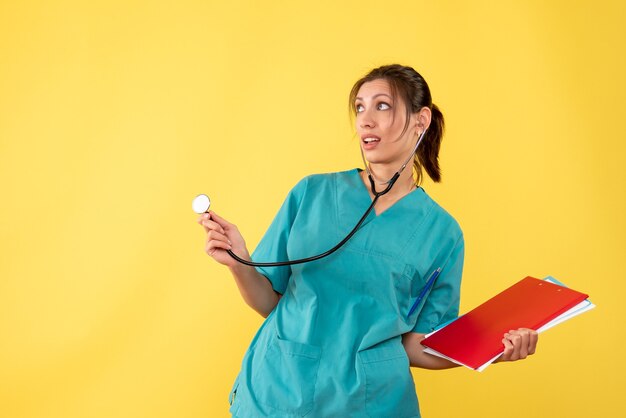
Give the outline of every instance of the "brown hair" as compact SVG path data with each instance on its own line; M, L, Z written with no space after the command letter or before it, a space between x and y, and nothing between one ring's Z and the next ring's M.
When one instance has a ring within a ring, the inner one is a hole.
M384 79L389 83L394 102L398 96L402 98L406 108L406 121L401 136L408 130L410 114L419 112L424 107L428 107L432 112L431 122L415 155L413 165L416 176L416 185L420 185L423 177L422 166L434 182L441 182L441 172L438 161L438 155L444 131L444 118L438 107L433 103L428 85L422 76L411 67L395 64L375 68L355 83L349 95L349 109L352 116L356 115L355 101L359 90L364 83L379 79Z

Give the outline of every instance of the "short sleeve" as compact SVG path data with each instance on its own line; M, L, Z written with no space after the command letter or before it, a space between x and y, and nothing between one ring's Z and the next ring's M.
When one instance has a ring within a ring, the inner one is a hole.
M416 324L413 328L412 332L427 334L435 330L438 326L456 318L459 312L460 296L460 289L464 258L464 240L462 235L460 235L447 259L443 264L441 272L427 298L418 316Z
M251 257L254 262L275 262L288 260L287 245L293 223L298 213L302 199L306 190L307 177L298 183L289 193L268 229L254 251ZM257 271L268 279L271 283L274 290L281 294L285 293L291 274L291 270L290 266L281 266L279 267L256 267Z

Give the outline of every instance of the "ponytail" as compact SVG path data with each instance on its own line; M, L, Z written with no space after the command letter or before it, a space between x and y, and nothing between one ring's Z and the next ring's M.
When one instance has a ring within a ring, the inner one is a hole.
M423 179L422 166L430 178L435 182L441 182L441 171L438 160L438 156L445 126L443 115L438 107L433 103L431 106L431 122L417 151L413 164L416 175L416 184L419 185Z

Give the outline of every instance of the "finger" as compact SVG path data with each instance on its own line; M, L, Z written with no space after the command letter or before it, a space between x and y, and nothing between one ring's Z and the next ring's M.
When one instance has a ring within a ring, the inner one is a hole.
M208 213L204 213L198 217L197 222L198 224L202 225L206 233L208 231L207 227L203 225L203 222L210 220L210 215L209 217Z
M208 241L205 247L205 251L208 255L213 256L219 250L227 250L231 249L231 245L227 243L222 241L216 240L211 240L209 241Z
M511 355L511 361L514 361L519 359L520 357L520 353L521 339L520 335L519 335L513 331L510 331L509 334L508 338L511 343L513 346L513 351Z
M232 244L230 240L229 240L227 236L215 230L210 230L207 234L207 241L215 240L218 241L224 242L230 245Z
M530 330L529 337L529 347L528 352L530 356L536 352L536 347L538 342L539 334L536 332L538 331Z
M519 354L520 355L520 359L524 359L528 356L529 336L529 331L526 329L521 329L517 331L521 339Z
M211 211L209 213L211 219L218 223L221 226L226 229L230 226L232 226L232 224L227 221L216 214L215 212Z
M225 235L225 231L223 227L217 223L213 221L207 219L201 218L198 222L204 227L206 232L208 232L211 230L215 230Z
M504 334L504 339L503 337L502 342L504 346L504 351L501 357L501 361L510 361L511 355L513 352L514 347L508 338L508 334Z
M515 360L521 359L525 359L528 355L529 333L527 329L519 328L521 329L513 330L509 330L509 338L514 346L514 351L513 356Z

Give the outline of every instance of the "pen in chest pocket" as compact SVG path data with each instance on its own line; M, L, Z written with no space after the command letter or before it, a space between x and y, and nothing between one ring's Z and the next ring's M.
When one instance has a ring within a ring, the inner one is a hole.
M417 298L413 304L407 316L408 318L412 314L419 305L422 300L425 296L428 291L433 285L441 271L441 268L438 268L432 272L428 280L420 292Z

